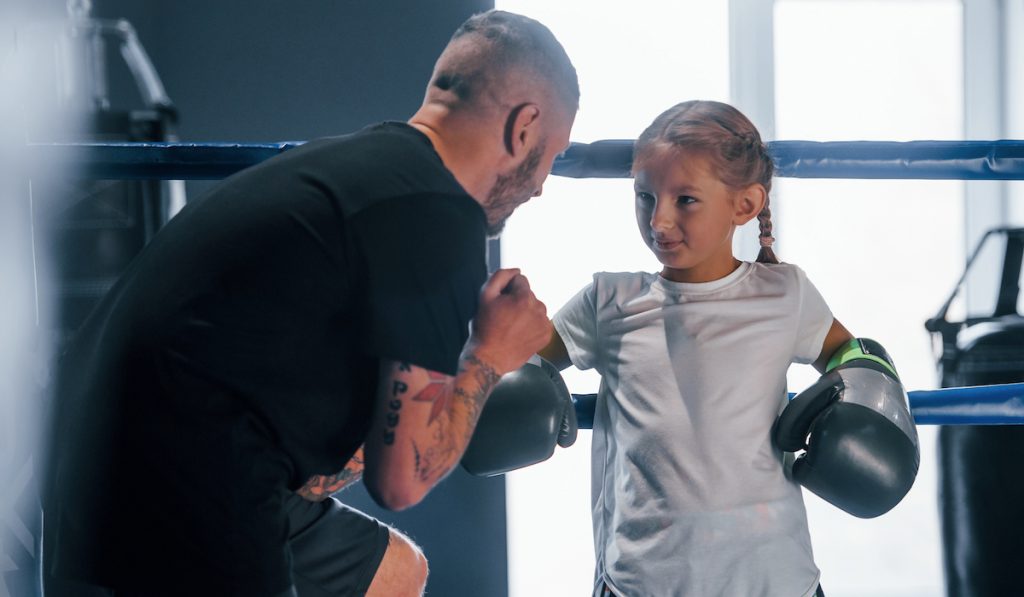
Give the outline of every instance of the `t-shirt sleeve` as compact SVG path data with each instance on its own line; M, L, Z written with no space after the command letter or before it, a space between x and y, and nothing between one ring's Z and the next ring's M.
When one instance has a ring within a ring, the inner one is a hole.
M598 338L596 308L596 290L597 280L596 275L594 281L579 292L556 313L553 319L554 326L565 346L572 364L583 371L597 366L598 352Z
M352 218L353 242L363 262L361 282L364 286L360 313L365 353L369 356L405 362L453 376L457 371L458 359L469 333L469 322L476 314L481 286L486 279L485 246L485 220L480 207L467 198L444 195L414 195L377 202Z
M821 294L799 267L794 267L798 289L797 298L799 302L799 315L793 360L798 363L806 364L815 361L819 356L826 336L831 327L833 320L833 315Z

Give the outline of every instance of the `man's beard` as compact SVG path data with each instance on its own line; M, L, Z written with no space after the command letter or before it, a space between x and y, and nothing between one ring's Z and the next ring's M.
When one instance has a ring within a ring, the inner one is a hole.
M542 143L529 152L522 164L512 174L500 174L488 195L485 207L488 223L487 234L492 238L497 237L502 231L508 218L517 207L530 199L535 191L535 176L546 147L546 143Z

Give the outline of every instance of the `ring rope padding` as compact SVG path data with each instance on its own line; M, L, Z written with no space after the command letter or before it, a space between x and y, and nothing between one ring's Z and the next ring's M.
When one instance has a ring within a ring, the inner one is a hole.
M1024 180L1024 140L997 140L993 141L842 141L826 142L804 141L774 141L767 144L775 163L777 176L803 178L872 179ZM302 144L296 141L269 143L108 142L78 143L33 143L28 145L26 156L34 174L52 174L55 166L82 178L105 179L220 179ZM590 143L574 143L554 161L552 174L574 178L630 178L634 140L601 140Z

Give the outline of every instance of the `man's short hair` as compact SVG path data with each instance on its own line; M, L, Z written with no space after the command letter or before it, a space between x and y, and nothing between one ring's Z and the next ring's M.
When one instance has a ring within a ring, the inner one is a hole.
M439 63L439 67L430 85L446 91L451 91L463 102L472 103L487 86L496 82L508 73L519 70L540 78L572 114L578 109L580 91L576 71L564 49L549 29L534 19L505 11L491 10L471 17L455 31ZM471 41L472 45L469 49L458 42Z

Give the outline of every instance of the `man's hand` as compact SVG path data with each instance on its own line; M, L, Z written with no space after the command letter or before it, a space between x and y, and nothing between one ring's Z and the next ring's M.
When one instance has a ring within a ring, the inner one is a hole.
M482 289L478 312L472 323L472 331L468 347L478 358L488 363L501 375L517 369L546 345L551 336L551 324L547 317L545 305L533 294L527 279L518 269L503 269L495 272Z

